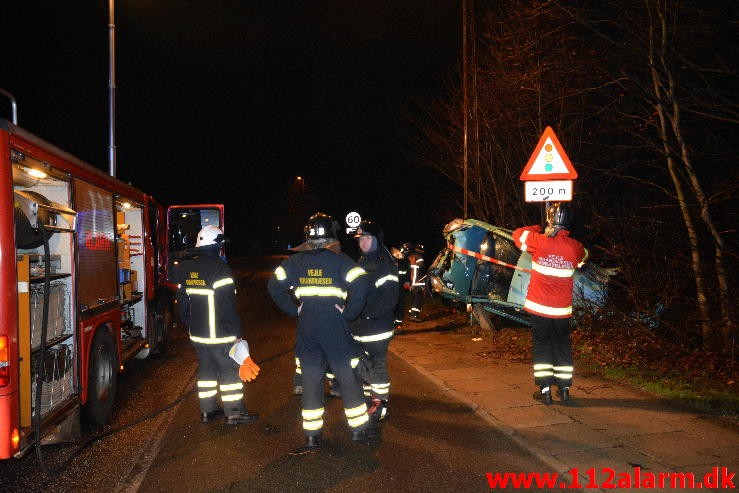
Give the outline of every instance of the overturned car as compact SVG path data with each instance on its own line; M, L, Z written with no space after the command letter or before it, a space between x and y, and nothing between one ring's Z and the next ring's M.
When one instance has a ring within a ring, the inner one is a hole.
M484 328L493 329L492 314L530 326L529 316L523 309L531 272L531 255L518 249L512 238L512 231L473 219L455 219L445 226L443 232L447 245L438 255L427 271L426 284L429 292L452 302L467 305ZM605 305L609 276L616 274L616 269L605 269L589 261L581 269L574 271L573 318L586 313L595 313Z

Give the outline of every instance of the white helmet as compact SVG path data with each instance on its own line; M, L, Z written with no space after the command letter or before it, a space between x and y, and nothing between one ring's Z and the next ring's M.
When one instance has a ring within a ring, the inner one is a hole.
M217 227L213 225L209 225L202 228L198 233L196 242L195 247L202 247L222 243L224 239L222 230Z

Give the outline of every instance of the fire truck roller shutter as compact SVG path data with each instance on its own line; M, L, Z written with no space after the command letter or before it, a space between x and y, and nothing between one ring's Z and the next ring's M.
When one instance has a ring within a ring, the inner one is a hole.
M76 177L73 182L75 198L75 209L78 213L77 234L76 238L77 248L77 292L78 302L81 306L89 308L98 306L103 302L111 302L118 297L117 267L118 263L115 241L115 209L113 193Z
M33 249L43 245L43 238L39 223L47 225L56 225L56 215L38 207L39 204L49 206L53 204L45 197L38 193L30 191L14 191L14 215L16 247L23 249ZM48 232L49 237L54 233Z

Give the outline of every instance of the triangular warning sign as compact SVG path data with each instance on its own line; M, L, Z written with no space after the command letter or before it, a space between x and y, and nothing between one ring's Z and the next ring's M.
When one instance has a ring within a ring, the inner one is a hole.
M519 180L526 181L559 180L571 180L577 178L577 173L574 168L551 127L546 127L536 147L522 173Z

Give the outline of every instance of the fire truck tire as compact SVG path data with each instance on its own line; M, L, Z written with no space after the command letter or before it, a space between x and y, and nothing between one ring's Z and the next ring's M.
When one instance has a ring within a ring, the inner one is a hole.
M110 416L115 398L118 364L116 347L112 336L106 327L100 327L93 338L90 352L88 370L88 384L87 401L83 408L84 413L87 423L93 427L99 427L105 424Z

